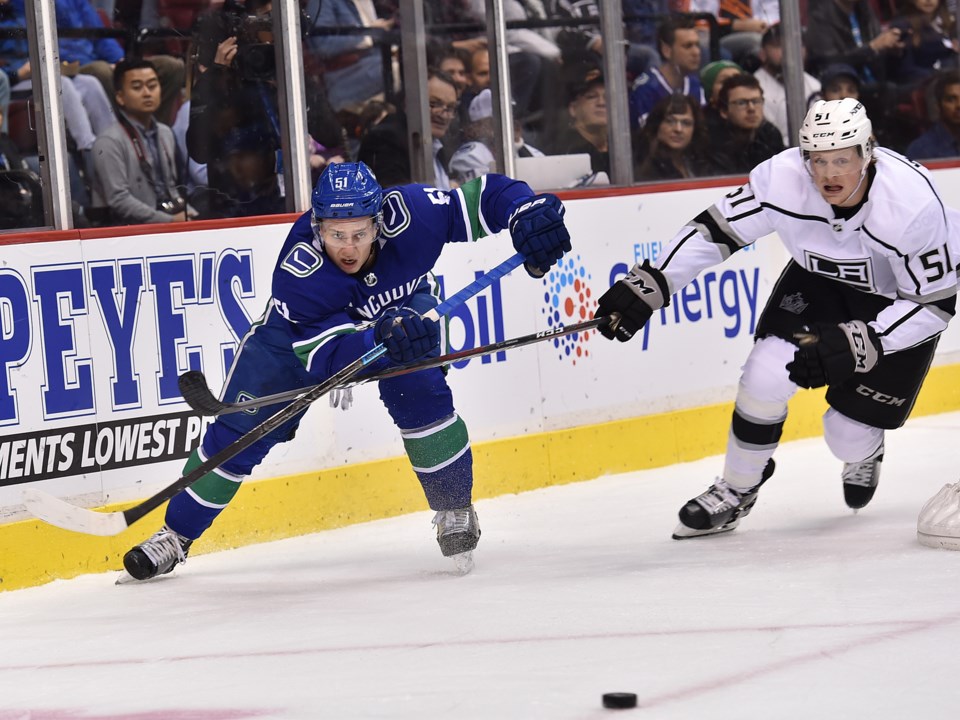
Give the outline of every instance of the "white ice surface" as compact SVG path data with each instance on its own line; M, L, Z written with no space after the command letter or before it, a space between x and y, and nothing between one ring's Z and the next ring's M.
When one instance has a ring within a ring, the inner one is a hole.
M0 594L0 720L310 718L486 719L693 718L898 718L957 718L960 705L960 553L921 547L915 539L917 512L944 483L957 481L960 413L917 419L889 436L879 492L870 506L856 515L843 506L838 467L820 438L786 444L777 451L778 468L750 517L731 535L677 542L670 539L679 505L704 489L721 467L720 458L478 502L483 533L473 574L459 578L437 549L428 512L193 559L171 576L143 585L114 586L115 572ZM631 712L601 709L602 692L635 691L640 706Z

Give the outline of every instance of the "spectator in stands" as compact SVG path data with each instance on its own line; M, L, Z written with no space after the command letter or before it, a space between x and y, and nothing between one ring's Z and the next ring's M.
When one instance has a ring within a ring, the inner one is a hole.
M29 169L16 144L5 131L0 131L0 230L8 230L42 226L44 222L42 202L42 187L38 176ZM6 113L0 107L0 128L6 119Z
M743 68L735 62L728 60L718 60L705 65L701 70L699 75L704 93L707 100L706 106L716 107L718 102L720 89L724 81L729 77L744 72Z
M628 42L627 59L627 76L630 83L660 61L657 49L657 26L670 12L670 0L622 0L622 8L625 25L625 38Z
M458 91L462 96L470 84L470 54L464 50L445 43L428 54L428 64L449 75L453 80Z
M323 71L329 101L335 111L348 110L357 114L370 99L384 99L384 72L393 72L388 58L386 69L382 50L386 32L395 27L396 17L379 17L373 0L310 0L305 11L313 21L313 27L328 29L365 27L377 32L366 34L312 35L306 43L307 49L317 54L322 61Z
M869 84L886 81L888 63L899 59L904 47L900 29L893 27L883 30L869 0L809 0L807 25L811 30L805 40L811 72L820 73L830 64L841 63L853 66L864 80Z
M124 58L126 52L114 38L59 37L59 50L61 62L78 63L80 73L96 77L101 83L108 98L114 98L113 77L113 68L118 61ZM155 55L150 57L157 70L161 85L161 103L156 116L165 122L171 122L177 105L182 97L185 79L184 63L181 59L165 55ZM57 24L60 28L81 29L98 29L103 27L103 22L89 0L55 0ZM23 13L25 0L10 0L18 12Z
M200 18L195 35L198 75L192 90L187 142L189 156L197 163L206 164L209 185L205 192L190 196L201 217L242 217L265 212L285 212L284 195L280 181L283 171L280 135L281 126L277 90L271 15L272 3L262 0L247 0L245 7L225 6ZM346 142L343 131L318 83L307 77L307 128L311 138L336 155ZM273 167L268 177L261 174L267 166ZM307 139L308 149L313 149L313 143Z
M465 141L451 156L449 167L451 180L461 185L474 178L494 170L495 155L492 148L496 138L494 129L492 95L491 90L487 88L480 92L471 102L469 110L469 121L463 132ZM526 143L522 133L522 125L518 118L514 118L514 136L516 157L542 157L544 153Z
M567 128L561 133L553 150L553 154L573 154L586 153L590 155L592 169L594 173L604 172L609 176L610 166L608 143L608 120L604 79L600 70L595 67L570 69L574 76L567 82L568 116L569 120Z
M761 66L754 74L760 84L764 99L764 116L780 130L785 148L792 144L788 126L786 91L784 86L782 65L783 53L781 44L780 23L769 27L763 36L760 54ZM803 97L805 101L820 91L822 83L805 71L803 75L804 84Z
M861 79L855 69L849 65L838 63L827 66L820 75L821 91L821 97L816 99L833 100L849 97L860 100L861 86Z
M0 115L2 115L2 120L0 120L0 133L8 133L8 126L7 113L8 113L11 96L11 80L6 71L6 66L4 66L0 75Z
M187 220L186 203L180 191L177 173L175 138L172 129L155 118L160 104L161 89L156 69L149 60L121 60L115 66L113 84L117 89L118 122L98 137L94 147L94 162L96 169L93 197L93 206L109 208L110 224L134 224L183 221Z
M945 72L938 76L934 84L934 94L938 111L938 120L932 127L913 141L907 148L905 153L910 159L919 160L960 157L960 72L955 70Z
M646 116L659 99L677 92L693 97L701 105L706 104L698 73L701 60L701 52L698 33L693 20L687 17L677 16L668 18L659 25L657 37L661 63L658 67L652 67L635 81L629 97L631 128L640 128Z
M592 20L598 24L561 25L556 33L556 42L560 50L563 64L587 63L598 65L602 64L603 42L598 22L600 14L597 0L552 0L549 4L549 16L561 22L569 21Z
M728 78L721 87L719 99L719 110L724 123L714 130L709 140L708 147L709 159L719 174L744 174L750 172L756 165L783 150L784 146L780 132L773 124L764 119L763 109L764 101L763 92L758 81L753 75L743 74Z
M649 113L648 119L641 132L641 141L642 154L636 174L637 179L642 181L683 179L712 174L705 155L706 133L702 111L699 105L686 95L674 94L660 100Z
M92 184L92 169L90 153L97 136L116 122L112 104L101 84L95 77L78 73L79 66L75 62L61 64L61 82L62 108L65 127L82 159L82 164L88 180ZM29 97L32 93L32 75L26 38L10 38L0 41L0 56L4 63L3 70L9 81L12 91L19 97ZM0 7L6 10L0 16L0 27L25 27L26 19L23 10L16 10L9 0L0 0Z
M903 57L895 65L892 75L894 81L902 85L914 85L925 80L941 69L956 69L958 54L957 26L955 18L947 6L947 0L901 0L902 11L890 22L890 27L899 29L904 40Z
M381 186L386 187L410 183L412 179L407 134L407 117L401 109L369 128L360 145L358 159L368 165L376 176ZM427 85L435 179L434 186L441 189L450 189L446 154L443 148L443 141L458 110L458 99L455 83L449 75L432 68L428 73Z
M750 65L752 70L756 65L761 43L761 36L771 22L779 21L779 8L770 3L764 5L763 14L755 16L752 3L747 0L677 0L673 7L678 11L694 13L706 13L712 15L717 19L720 38L721 57L715 59L730 59L742 66ZM707 49L709 37L703 36L701 43L702 52Z
M701 70L700 76L704 91L708 101L702 108L707 137L718 135L725 121L720 112L719 103L720 90L727 78L744 73L743 69L733 61L725 60L719 60L708 64Z

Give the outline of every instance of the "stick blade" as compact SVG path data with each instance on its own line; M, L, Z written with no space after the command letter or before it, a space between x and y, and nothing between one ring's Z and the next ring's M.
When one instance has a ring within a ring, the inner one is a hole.
M210 391L203 373L192 370L181 374L178 379L178 386L182 396L191 408L205 415L217 415L227 407L218 399Z
M36 517L52 525L68 530L89 535L106 536L114 536L127 529L128 524L122 512L102 513L73 505L59 498L37 489L25 488L22 492L22 499L27 509Z

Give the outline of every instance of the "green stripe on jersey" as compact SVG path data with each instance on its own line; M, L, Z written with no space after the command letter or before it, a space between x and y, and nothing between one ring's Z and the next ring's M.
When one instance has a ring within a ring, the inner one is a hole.
M458 191L462 193L464 200L464 206L466 214L466 220L469 228L470 240L474 241L486 236L487 234L480 219L480 204L483 188L483 177L472 179L460 187Z
M295 344L294 349L296 355L300 360L304 367L308 367L309 359L312 352L320 345L338 336L357 332L356 326L341 326L330 331L317 336L310 340Z
M466 425L460 417L456 416L455 420L449 424L443 423L436 431L421 435L417 432L417 437L402 436L405 449L412 466L419 470L427 470L444 465L461 454L469 444L469 439Z
M202 477L190 486L191 491L204 501L212 505L225 506L230 502L242 483L229 479L212 471ZM183 473L185 475L191 472L202 463L198 451L194 450L191 454L185 466Z

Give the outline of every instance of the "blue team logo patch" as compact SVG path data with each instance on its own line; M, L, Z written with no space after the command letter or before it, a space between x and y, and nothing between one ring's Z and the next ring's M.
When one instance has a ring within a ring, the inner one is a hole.
M306 243L297 243L289 252L279 266L285 270L298 277L304 277L309 275L319 269L323 263L323 258L312 246Z

